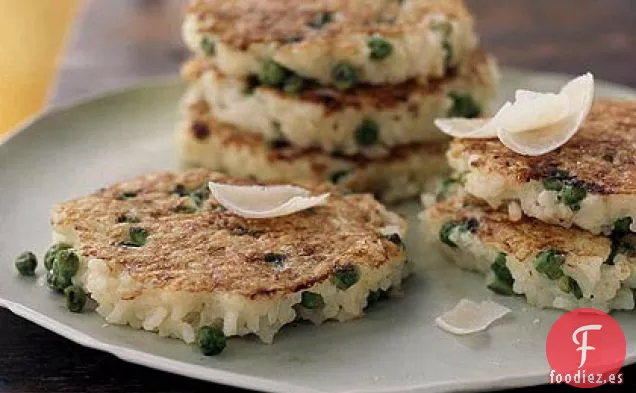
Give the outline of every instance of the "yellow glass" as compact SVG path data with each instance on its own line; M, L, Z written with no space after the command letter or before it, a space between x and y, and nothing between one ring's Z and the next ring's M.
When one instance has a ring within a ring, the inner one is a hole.
M0 135L11 129L31 114L39 110L45 102L51 83L55 77L57 58L63 46L64 39L72 23L79 0L0 0Z

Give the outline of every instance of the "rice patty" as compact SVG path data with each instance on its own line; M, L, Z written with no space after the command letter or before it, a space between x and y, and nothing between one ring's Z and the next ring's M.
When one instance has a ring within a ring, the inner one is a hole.
M497 280L494 271L501 267L492 266L503 262L514 280L511 291L525 296L528 303L539 307L569 310L581 307L591 307L603 310L622 309L630 310L634 308L634 299L632 289L636 287L636 254L632 252L616 254L611 263L606 263L611 253L611 242L609 238L578 229L549 225L538 220L526 217L513 223L507 213L494 210L474 199L466 199L455 196L428 207L421 215L423 232L428 242L437 244L459 267L488 274L491 284ZM551 251L563 261L559 271L549 270L550 277L536 269L539 257L546 257ZM447 244L441 243L440 239L445 239ZM501 260L502 252L505 259Z
M361 155L347 156L326 153L316 148L301 149L285 144L268 143L260 135L242 132L231 126L217 122L209 113L209 108L204 100L189 106L189 113L179 126L177 130L181 160L187 166L201 167L226 173L239 177L252 177L262 181L278 180L307 185L328 181L335 183L342 191L365 192L371 193L384 202L395 202L419 195L431 179L448 170L444 156L446 143L413 144L396 147L390 150L388 155L372 159Z
M262 134L266 140L283 139L300 148L317 147L328 152L340 152L347 155L369 152L379 154L394 146L418 142L434 142L448 138L433 125L434 118L447 117L456 100L452 97L470 97L479 111L486 114L496 94L497 72L494 61L481 52L475 52L471 57L471 61L459 68L456 74L422 86L410 81L395 85L374 86L366 85L347 91L316 86L307 88L296 94L290 94L273 87L262 86L250 87L250 80L229 78L222 74L205 58L194 58L183 67L184 78L198 87L200 93L210 105L211 114L221 122L232 125L247 132ZM371 123L376 134L370 140L359 133L366 123Z
M538 157L528 157L514 153L497 140L454 140L447 155L450 166L465 179L463 186L466 192L484 200L494 208L512 201L519 203L524 213L548 223L567 227L574 225L596 234L609 234L618 220L629 218L632 222L632 231L636 229L633 225L636 220L636 100L612 100L602 99L595 102L589 115L582 127L570 141L557 150Z
M384 236L395 232L403 237L406 223L403 219L387 210L369 195L341 195L323 185L312 189L315 194L329 190L332 194L326 205L275 219L244 219L225 210L212 199L200 199L200 207L195 203L192 190L205 190L208 181L250 185L252 181L232 179L220 174L199 169L178 173L162 173L150 174L103 189L91 195L63 203L55 208L52 219L55 240L72 244L81 260L81 267L74 280L85 288L100 306L96 310L111 324L126 324L193 343L198 327L209 325L221 326L226 336L254 333L266 342L271 342L275 333L284 325L298 318L311 320L317 324L330 318L343 321L362 316L369 292L398 287L406 273L404 248ZM122 245L131 227L143 228L148 234L146 243L136 248ZM348 269L358 271L360 279L348 288L339 287L333 277ZM301 304L301 295L306 290L322 296L324 308L307 309Z
M461 63L478 46L473 26L473 21L462 0L415 0L393 1L359 0L317 0L309 2L286 0L194 0L188 8L183 27L183 39L194 53L210 56L223 74L237 79L258 73L263 61L272 60L304 78L313 79L324 85L333 85L334 68L343 63L350 65L355 69L356 79L362 83L379 84L397 84L414 78L424 85L430 78L442 78L448 69ZM379 38L391 46L389 53L384 50L379 57L371 43Z

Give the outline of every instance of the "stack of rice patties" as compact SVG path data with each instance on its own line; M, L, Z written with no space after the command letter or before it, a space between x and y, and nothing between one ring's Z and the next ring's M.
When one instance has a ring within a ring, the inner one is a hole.
M636 101L599 100L594 105L584 124L570 141L559 149L539 157L527 157L512 152L497 140L457 140L452 143L448 155L449 163L456 173L444 183L434 202L427 197L425 202L428 206L422 215L427 236L436 242L462 267L489 274L488 288L500 294L523 294L532 305L565 309L592 307L604 310L634 308L634 290L636 283Z
M182 73L191 86L184 100L183 120L179 127L181 156L185 164L220 170L236 176L252 176L260 180L280 180L304 183L329 180L353 191L374 193L385 201L393 201L417 195L425 181L444 167L445 136L434 128L433 119L447 115L473 117L480 114L495 95L497 80L494 63L478 49L471 16L461 0L416 0L394 1L360 0L337 1L321 0L308 2L285 0L194 0L188 9L183 30L185 41L195 55L184 65Z

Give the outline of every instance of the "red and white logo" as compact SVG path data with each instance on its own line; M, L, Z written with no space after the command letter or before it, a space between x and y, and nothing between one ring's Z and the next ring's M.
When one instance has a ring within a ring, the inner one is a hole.
M587 388L596 387L605 384L623 384L623 376L619 372L625 360L626 352L626 341L620 325L609 315L599 310L588 308L580 308L567 313L560 317L553 325L548 335L546 343L546 355L551 368L549 383L565 383L576 387Z

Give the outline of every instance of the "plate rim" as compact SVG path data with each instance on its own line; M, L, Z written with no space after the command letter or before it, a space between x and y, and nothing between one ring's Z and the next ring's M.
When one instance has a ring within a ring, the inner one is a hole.
M123 361L178 375L218 384L246 389L276 393L285 393L291 391L302 393L324 393L327 392L296 384L276 381L272 379L208 367L185 362L118 345L106 343L95 337L67 325L19 303L3 298L0 292L0 307L7 309L16 315L82 346L110 354ZM35 124L44 121L48 118L90 103L127 94L140 90L175 86L183 83L177 74L166 74L141 80L124 86L78 97L63 104L47 106L43 109L29 116L12 129L0 137L0 147ZM406 387L388 388L356 389L344 390L340 393L401 393L459 391L473 390L500 389L548 383L545 374L521 374L495 378L472 379L462 382L448 380ZM501 67L501 74L510 76L527 75L543 79L559 79L572 78L571 74L539 71L510 67ZM636 96L636 88L602 80L596 80L604 85ZM636 363L636 353L626 358L624 365Z
M275 382L270 379L252 376L219 369L196 365L175 360L167 357L151 354L143 351L106 343L77 329L71 327L19 303L0 297L0 306L19 316L82 346L111 354L124 361L144 366L173 374L185 376L205 381L249 389L253 389L257 386L265 386L271 392L288 392L292 389L304 393L323 393L315 390L309 388L286 383ZM214 376L214 381L208 378ZM207 376L203 375L204 371Z
M175 360L164 356L154 355L143 351L105 343L100 340L45 315L20 304L0 297L0 306L7 309L16 315L36 324L41 327L59 335L79 345L110 354L123 361L170 373L208 382L251 390L275 393L286 393L292 391L300 393L328 393L325 391L312 389L305 386L287 383L276 382L270 379L202 366ZM396 393L435 392L459 391L515 388L513 387L542 385L548 382L545 374L520 375L506 377L475 379L460 383L448 380L424 385L418 385L405 388L352 389L340 391L342 393ZM636 353L626 358L623 367L636 363Z

